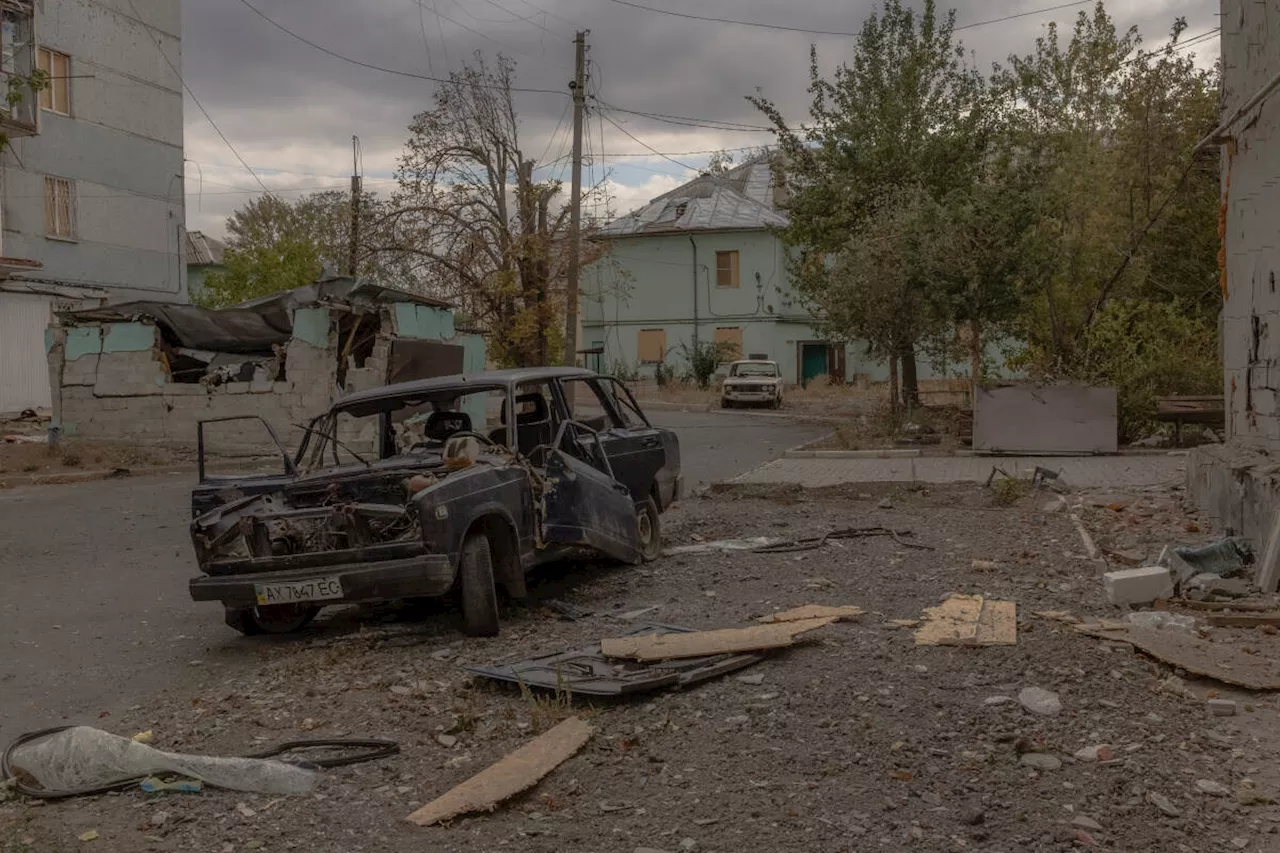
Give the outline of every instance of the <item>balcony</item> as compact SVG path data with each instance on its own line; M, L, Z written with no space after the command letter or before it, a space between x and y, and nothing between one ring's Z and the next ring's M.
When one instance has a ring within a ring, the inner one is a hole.
M10 138L37 135L39 114L38 96L27 84L37 67L37 51L34 0L0 0L0 132Z

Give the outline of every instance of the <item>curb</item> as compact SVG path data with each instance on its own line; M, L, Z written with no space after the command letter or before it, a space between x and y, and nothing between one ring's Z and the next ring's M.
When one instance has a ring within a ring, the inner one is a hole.
M879 449L857 450L793 450L784 451L782 459L867 459L914 458L923 456L920 449Z

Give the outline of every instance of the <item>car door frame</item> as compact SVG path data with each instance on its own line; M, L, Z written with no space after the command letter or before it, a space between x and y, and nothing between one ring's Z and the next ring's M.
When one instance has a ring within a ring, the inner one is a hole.
M664 466L665 452L661 433L650 422L626 385L611 377L595 375L576 377L566 377L555 382L555 392L563 409L569 413L565 382L597 383L601 392L593 392L605 411L607 419L612 425L607 430L598 431L596 437L609 460L614 478L626 485L637 504L653 496L658 471ZM615 397L602 385L606 382L612 382L624 393L642 422L643 426L627 426L627 420L617 408Z

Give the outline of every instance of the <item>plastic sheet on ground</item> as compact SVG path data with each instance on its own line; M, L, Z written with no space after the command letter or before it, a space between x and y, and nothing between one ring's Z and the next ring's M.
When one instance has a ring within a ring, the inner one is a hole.
M672 556L689 554L708 553L715 551L747 551L775 544L783 540L767 537L753 537L753 538L710 541L664 549L663 555Z
M114 784L127 779L170 773L201 780L209 785L233 790L287 795L308 793L322 775L314 770L277 760L202 756L167 752L91 727L73 727L18 746L10 757L11 766L26 772L45 789L67 791Z

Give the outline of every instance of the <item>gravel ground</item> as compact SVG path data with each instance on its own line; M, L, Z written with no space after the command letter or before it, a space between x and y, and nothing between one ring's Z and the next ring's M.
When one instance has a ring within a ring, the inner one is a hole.
M328 771L316 794L291 799L213 790L196 795L121 794L44 804L0 804L0 849L7 851L354 851L775 850L1187 851L1280 849L1280 807L1242 804L1234 791L1248 777L1262 793L1280 791L1273 697L1232 693L1214 682L1188 680L1188 696L1161 686L1171 671L1124 646L1088 638L1032 612L1051 609L1115 617L1102 596L1101 564L1086 560L1066 512L1047 512L1044 493L998 509L978 487L844 491L736 490L691 500L665 518L668 545L739 536L801 537L844 526L893 525L936 551L908 549L888 538L845 540L795 554L711 554L668 557L642 568L567 566L539 576L530 605L511 610L498 639L462 640L456 614L446 603L418 610L340 611L297 639L252 641L261 664L229 676L211 661L204 686L165 692L100 725L122 735L152 728L157 747L228 755L302 737L386 737L400 741L403 752L392 759ZM701 628L740 625L776 609L807 603L857 604L869 612L856 621L829 626L752 668L685 691L573 706L470 680L458 665L510 660L582 646L629 627L612 614L657 604L652 620ZM591 743L536 787L487 815L461 818L447 828L410 826L403 817L571 713L584 714L597 730ZM950 593L977 593L1019 604L1018 645L975 649L914 646L912 635L889 620L914 618ZM1126 498L1092 496L1079 511L1098 538L1115 547L1154 549L1165 541L1202 541L1211 531L1181 510L1176 493L1151 491ZM1280 658L1280 638L1256 632L1217 630L1214 637ZM1063 709L1054 717L1029 713L1015 699L1026 686L1055 692ZM1207 691L1238 697L1253 713L1213 719L1204 708ZM544 606L549 598L569 601L595 615L565 622ZM1078 749L1107 743L1115 757L1101 764L1076 760ZM1201 792L1202 779L1232 789L1223 797ZM998 568L975 571L973 560L994 561Z

